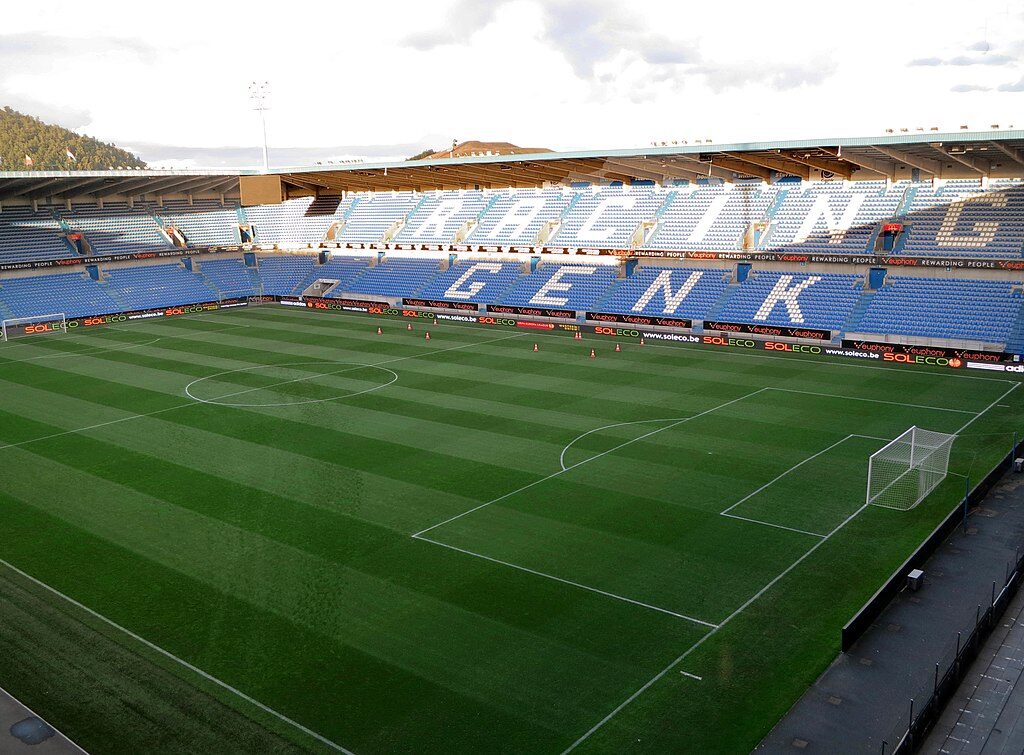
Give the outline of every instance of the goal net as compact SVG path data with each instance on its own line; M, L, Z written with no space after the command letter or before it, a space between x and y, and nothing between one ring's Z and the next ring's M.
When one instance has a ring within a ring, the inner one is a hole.
M950 452L956 436L915 427L909 429L870 457L868 469L867 503L900 510L912 509L937 487L947 475Z
M40 334L57 333L67 333L67 321L64 313L51 313L28 317L4 319L0 322L0 341L8 341L14 338Z

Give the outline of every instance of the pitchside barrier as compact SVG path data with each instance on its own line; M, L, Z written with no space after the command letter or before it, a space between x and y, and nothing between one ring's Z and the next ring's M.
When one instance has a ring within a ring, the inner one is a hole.
M884 609L905 585L908 572L921 567L956 527L965 524L968 509L982 501L995 484L1011 466L1024 444L1021 442L1013 446L1009 452L977 485L970 489L962 500L889 578L842 629L841 650L847 652L875 621Z

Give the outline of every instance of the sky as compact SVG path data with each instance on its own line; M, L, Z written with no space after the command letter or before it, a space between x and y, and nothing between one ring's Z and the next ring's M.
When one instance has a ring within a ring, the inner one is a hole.
M681 0L461 0L345 2L192 2L49 2L0 5L0 103L133 150L154 167L245 167L259 164L262 130L247 93L251 81L268 81L270 92L266 122L272 167L307 165L322 161L403 159L426 148L442 149L455 140L503 141L558 150L626 148L710 138L716 143L883 134L886 129L1024 127L1024 7L1018 0L803 2L685 2Z

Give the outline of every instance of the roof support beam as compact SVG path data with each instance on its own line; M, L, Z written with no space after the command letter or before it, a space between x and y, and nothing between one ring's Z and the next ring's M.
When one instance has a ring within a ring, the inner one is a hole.
M999 142L989 142L990 145L1022 167L1024 167L1024 154L1019 150L1011 148Z
M861 169L869 171L888 179L895 181L897 179L895 166L890 166L885 163L856 155L849 152L843 153L840 158L838 149L836 151L835 157L856 166ZM827 154L832 155L833 153L829 150L821 149Z
M887 147L872 145L872 149L881 153L889 157L897 162L901 162L924 171L936 177L941 177L942 173L942 167L941 163L926 158L922 158L905 154Z
M805 165L777 158L762 157L753 153L743 153L731 152L726 154L729 158L770 170L799 177L805 180L810 180L810 168Z
M988 175L988 169L980 167L973 159L963 156L951 153L944 149L940 143L931 143L929 146L940 154L984 176Z
M715 165L713 163L703 161L698 158L687 155L678 154L673 156L687 164L691 164L695 166L694 170L701 178L714 177L722 178L728 181L733 181L734 177L733 172L728 171L724 167Z
M11 184L12 188L6 189L0 189L0 201L25 195L48 186L58 183L60 179L51 178L32 181L24 183L18 182Z
M780 156L786 160L802 164L820 171L832 173L849 181L852 177L853 170L850 164L845 161L845 158L837 158L837 162L833 163L816 156L795 154L791 152L783 154L780 151Z

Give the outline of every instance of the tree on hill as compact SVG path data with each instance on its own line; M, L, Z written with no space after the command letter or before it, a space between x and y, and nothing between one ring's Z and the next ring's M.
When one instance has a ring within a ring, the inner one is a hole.
M55 125L47 124L36 118L16 111L9 107L4 107L0 112L0 171L43 170L105 170L113 168L145 168L146 164L135 155L118 147Z

